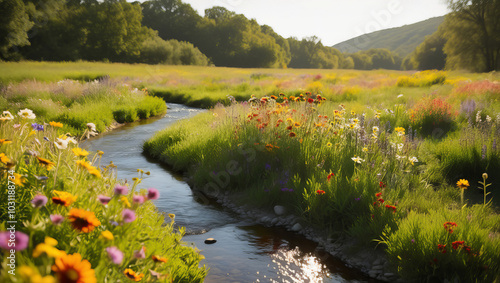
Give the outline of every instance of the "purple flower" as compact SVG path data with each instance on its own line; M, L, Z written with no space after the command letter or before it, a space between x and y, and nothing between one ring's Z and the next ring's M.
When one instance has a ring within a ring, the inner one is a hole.
M117 247L113 246L106 248L106 253L107 251L109 257L114 264L121 264L123 260L124 256L123 252L118 249Z
M44 126L42 124L32 123L31 125L33 129L38 131L42 131L44 130Z
M29 236L21 232L17 231L16 232L10 231L2 231L4 232L0 232L0 248L2 248L6 250L10 250L12 249L16 251L21 251L27 248L28 246L29 240Z
M103 195L99 195L98 198L98 199L103 205L107 205L111 199L111 197L108 197Z
M122 213L123 220L125 223L129 223L134 221L136 218L135 212L132 210L128 209L124 209Z
M360 201L361 198L359 197L354 199L357 201Z
M134 251L134 257L138 259L144 259L145 257L145 247L143 246L138 250Z
M124 195L128 194L128 187L126 185L122 185L116 184L114 188L114 191L116 195Z
M415 243L415 240L413 239L410 241L413 243Z
M110 221L110 224L114 226L119 226L120 224L118 222L114 221Z
M62 223L64 221L64 217L62 215L56 214L51 214L50 217L50 219L54 225L58 225Z
M265 169L267 170L271 170L271 165L269 164L265 164Z
M141 195L134 195L133 198L133 202L139 204L141 204L145 202L145 197Z
M155 200L159 198L159 194L158 190L153 188L149 188L148 191L147 198L150 200Z
M50 141L49 138L44 136L43 138L44 140L49 142Z
M33 206L33 207L38 208L42 207L46 205L47 201L48 200L46 196L41 194L39 194L35 196L31 202Z

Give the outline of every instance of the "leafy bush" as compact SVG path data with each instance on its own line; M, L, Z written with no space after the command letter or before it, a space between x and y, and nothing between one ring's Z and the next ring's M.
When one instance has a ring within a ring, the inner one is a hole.
M454 114L451 109L451 105L439 98L423 98L411 111L410 117L413 128L418 130L423 136L433 135L433 137L440 138L454 126Z

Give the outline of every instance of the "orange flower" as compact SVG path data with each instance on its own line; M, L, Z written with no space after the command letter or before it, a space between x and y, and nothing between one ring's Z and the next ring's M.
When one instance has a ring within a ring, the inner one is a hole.
M95 272L91 267L91 264L86 260L82 260L81 254L75 253L76 254L67 255L61 256L63 257L56 258L55 263L52 267L52 271L54 271L60 283L97 283Z
M445 222L443 225L446 231L447 230L450 234L454 232L453 228L459 226L454 222Z
M78 157L85 157L90 153L85 150L77 147L72 149L73 153Z
M139 282L144 276L144 274L140 274L136 273L131 269L125 269L124 274L127 278L134 280L135 282Z
M78 160L77 162L76 160L77 165L78 165L88 170L92 170L90 169L94 168L90 163L82 160Z
M7 157L4 153L0 153L0 162L4 163L5 164L6 164L10 162L10 158Z
M462 179L461 179L457 182L457 186L462 189L468 189L466 188L470 186L468 180Z
M95 216L94 213L90 211L86 211L82 209L72 208L68 214L68 218L72 225L74 229L78 230L81 232L88 233L92 231L96 227L102 224L101 223Z
M51 170L51 168L56 164L46 159L36 156L36 157L41 165L46 167L47 170Z
M61 191L57 191L55 190L52 192L58 196L52 197L52 202L55 204L63 205L67 207L71 205L72 203L76 201L77 197L78 196L73 196L73 195L67 192Z
M12 143L12 140L6 139L0 139L0 145Z
M52 127L57 127L62 128L63 126L63 124L59 122L56 122L52 121L48 123L50 124L48 125L54 126Z
M161 262L165 263L169 260L166 258L165 258L155 255L153 255L152 258L154 262Z

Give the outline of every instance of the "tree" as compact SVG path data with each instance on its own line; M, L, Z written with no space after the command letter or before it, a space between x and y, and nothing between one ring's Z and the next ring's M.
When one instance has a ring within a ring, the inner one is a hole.
M446 31L444 35L447 40L444 49L447 56L446 68L465 68L475 71L488 71L499 70L500 64L500 0L448 0L448 6L453 12L447 16L445 21Z
M426 70L435 69L440 70L444 69L446 62L446 56L443 50L446 40L443 36L443 32L440 28L438 31L427 37L425 39L413 52L410 56L412 61L414 64L411 69Z
M15 51L10 49L14 48L31 44L29 42L27 33L30 30L34 23L30 21L28 14L27 15L25 6L22 0L0 0L0 58L4 59L8 59L15 55Z

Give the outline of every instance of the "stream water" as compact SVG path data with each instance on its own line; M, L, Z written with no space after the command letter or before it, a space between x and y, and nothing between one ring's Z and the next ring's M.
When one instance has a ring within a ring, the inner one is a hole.
M142 153L142 144L156 132L181 119L188 118L203 110L195 109L176 104L169 104L168 114L161 118L155 118L128 124L115 130L85 142L82 146L93 151L101 150L104 152L102 164L107 164L111 161L118 166L118 178L130 180L137 175L137 168L152 172L142 182L139 188L155 187L160 191L160 198L154 202L160 211L176 214L176 225L186 227L186 234L183 239L186 243L194 245L200 249L205 258L201 263L210 268L205 282L372 282L358 271L347 267L340 261L329 255L316 251L317 244L308 240L303 237L280 228L269 228L241 218L216 204L199 201L194 197L190 188L182 177L170 171L168 167L146 157ZM209 245L204 243L205 238L215 238L217 243Z

